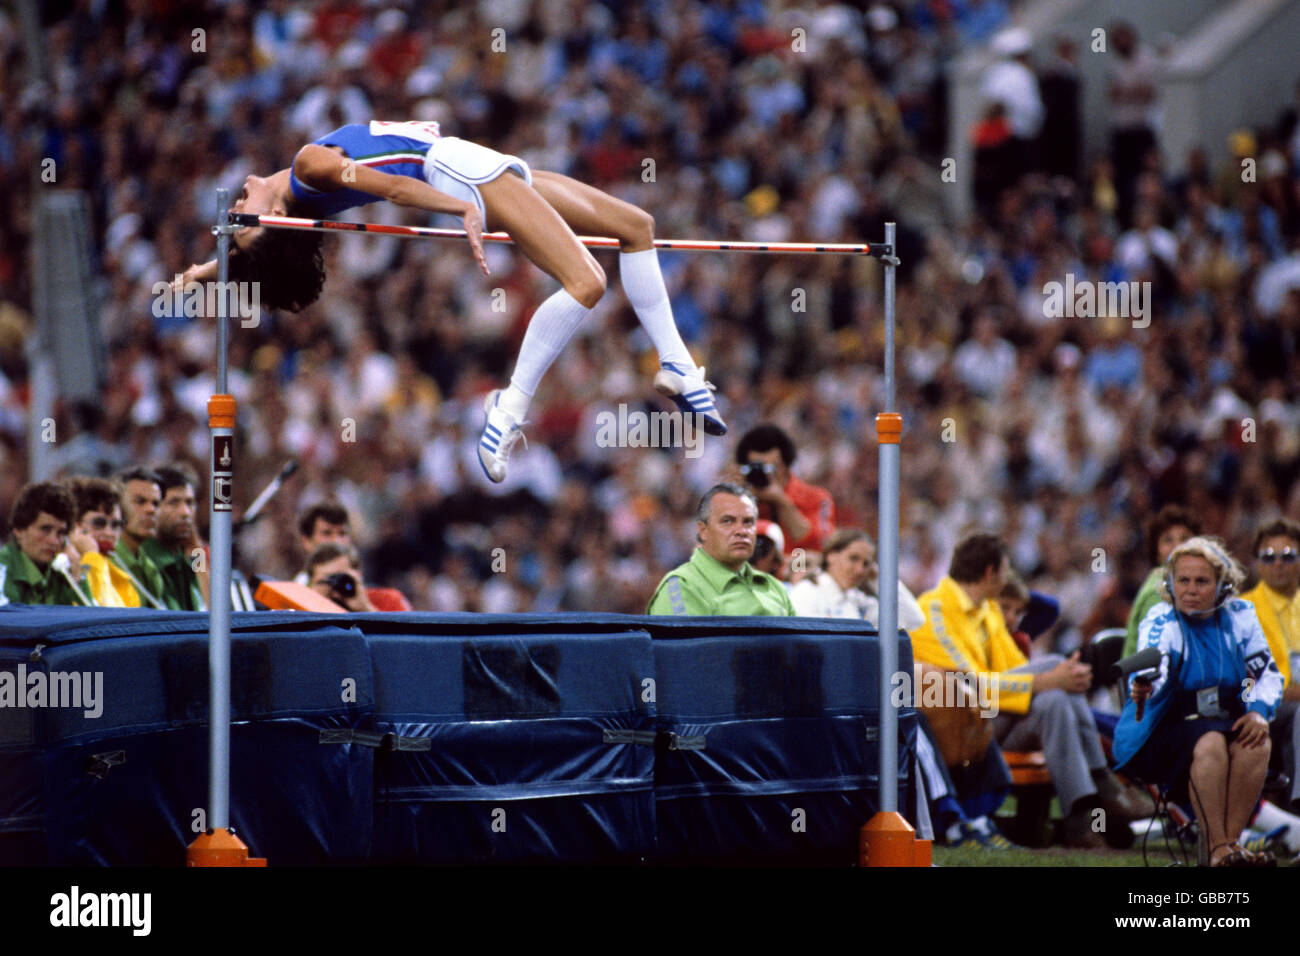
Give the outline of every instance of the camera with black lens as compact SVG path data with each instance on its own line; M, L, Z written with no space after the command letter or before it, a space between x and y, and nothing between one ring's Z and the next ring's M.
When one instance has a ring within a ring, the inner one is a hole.
M752 462L740 466L740 472L746 482L755 488L764 488L768 486L776 469L776 465L769 462Z
M345 572L339 572L329 576L324 580L332 592L346 599L356 596L357 592L356 578L352 575Z

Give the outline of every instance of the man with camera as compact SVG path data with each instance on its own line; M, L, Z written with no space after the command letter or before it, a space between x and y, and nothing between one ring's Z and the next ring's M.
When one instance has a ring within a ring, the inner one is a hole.
M741 475L759 503L759 517L776 521L784 533L786 555L797 549L818 552L835 527L836 515L833 499L827 490L804 482L789 472L798 452L793 442L781 428L772 424L760 424L744 434L737 445L736 459Z
M354 546L332 542L319 545L308 556L305 571L309 586L323 596L328 598L348 611L365 612L377 610L370 601L360 575L360 557Z

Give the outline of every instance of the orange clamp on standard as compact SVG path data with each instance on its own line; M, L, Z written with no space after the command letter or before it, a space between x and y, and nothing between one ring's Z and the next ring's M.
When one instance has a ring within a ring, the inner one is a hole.
M236 400L234 395L211 395L208 402L209 428L213 429L222 428L234 429L236 414Z
M232 831L223 828L208 831L199 835L187 848L187 867L267 867L267 859L251 857L247 847Z
M899 444L901 440L902 426L902 417L900 413L887 412L876 415L877 439L878 444Z

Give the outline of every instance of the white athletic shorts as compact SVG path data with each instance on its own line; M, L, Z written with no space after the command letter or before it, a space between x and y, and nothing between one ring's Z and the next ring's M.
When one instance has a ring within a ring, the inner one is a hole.
M478 207L486 225L488 214L478 185L494 180L505 172L513 172L531 185L532 177L528 164L521 159L456 137L441 137L431 145L424 162L424 177L433 188L459 199L474 202Z

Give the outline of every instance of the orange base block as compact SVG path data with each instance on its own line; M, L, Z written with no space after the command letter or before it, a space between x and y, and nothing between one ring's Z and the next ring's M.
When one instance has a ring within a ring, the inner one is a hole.
M916 838L914 829L899 813L878 813L860 830L860 867L929 867L931 863L931 841Z
M187 849L187 867L267 867L267 859L250 857L247 846L229 830L223 828L201 834Z

